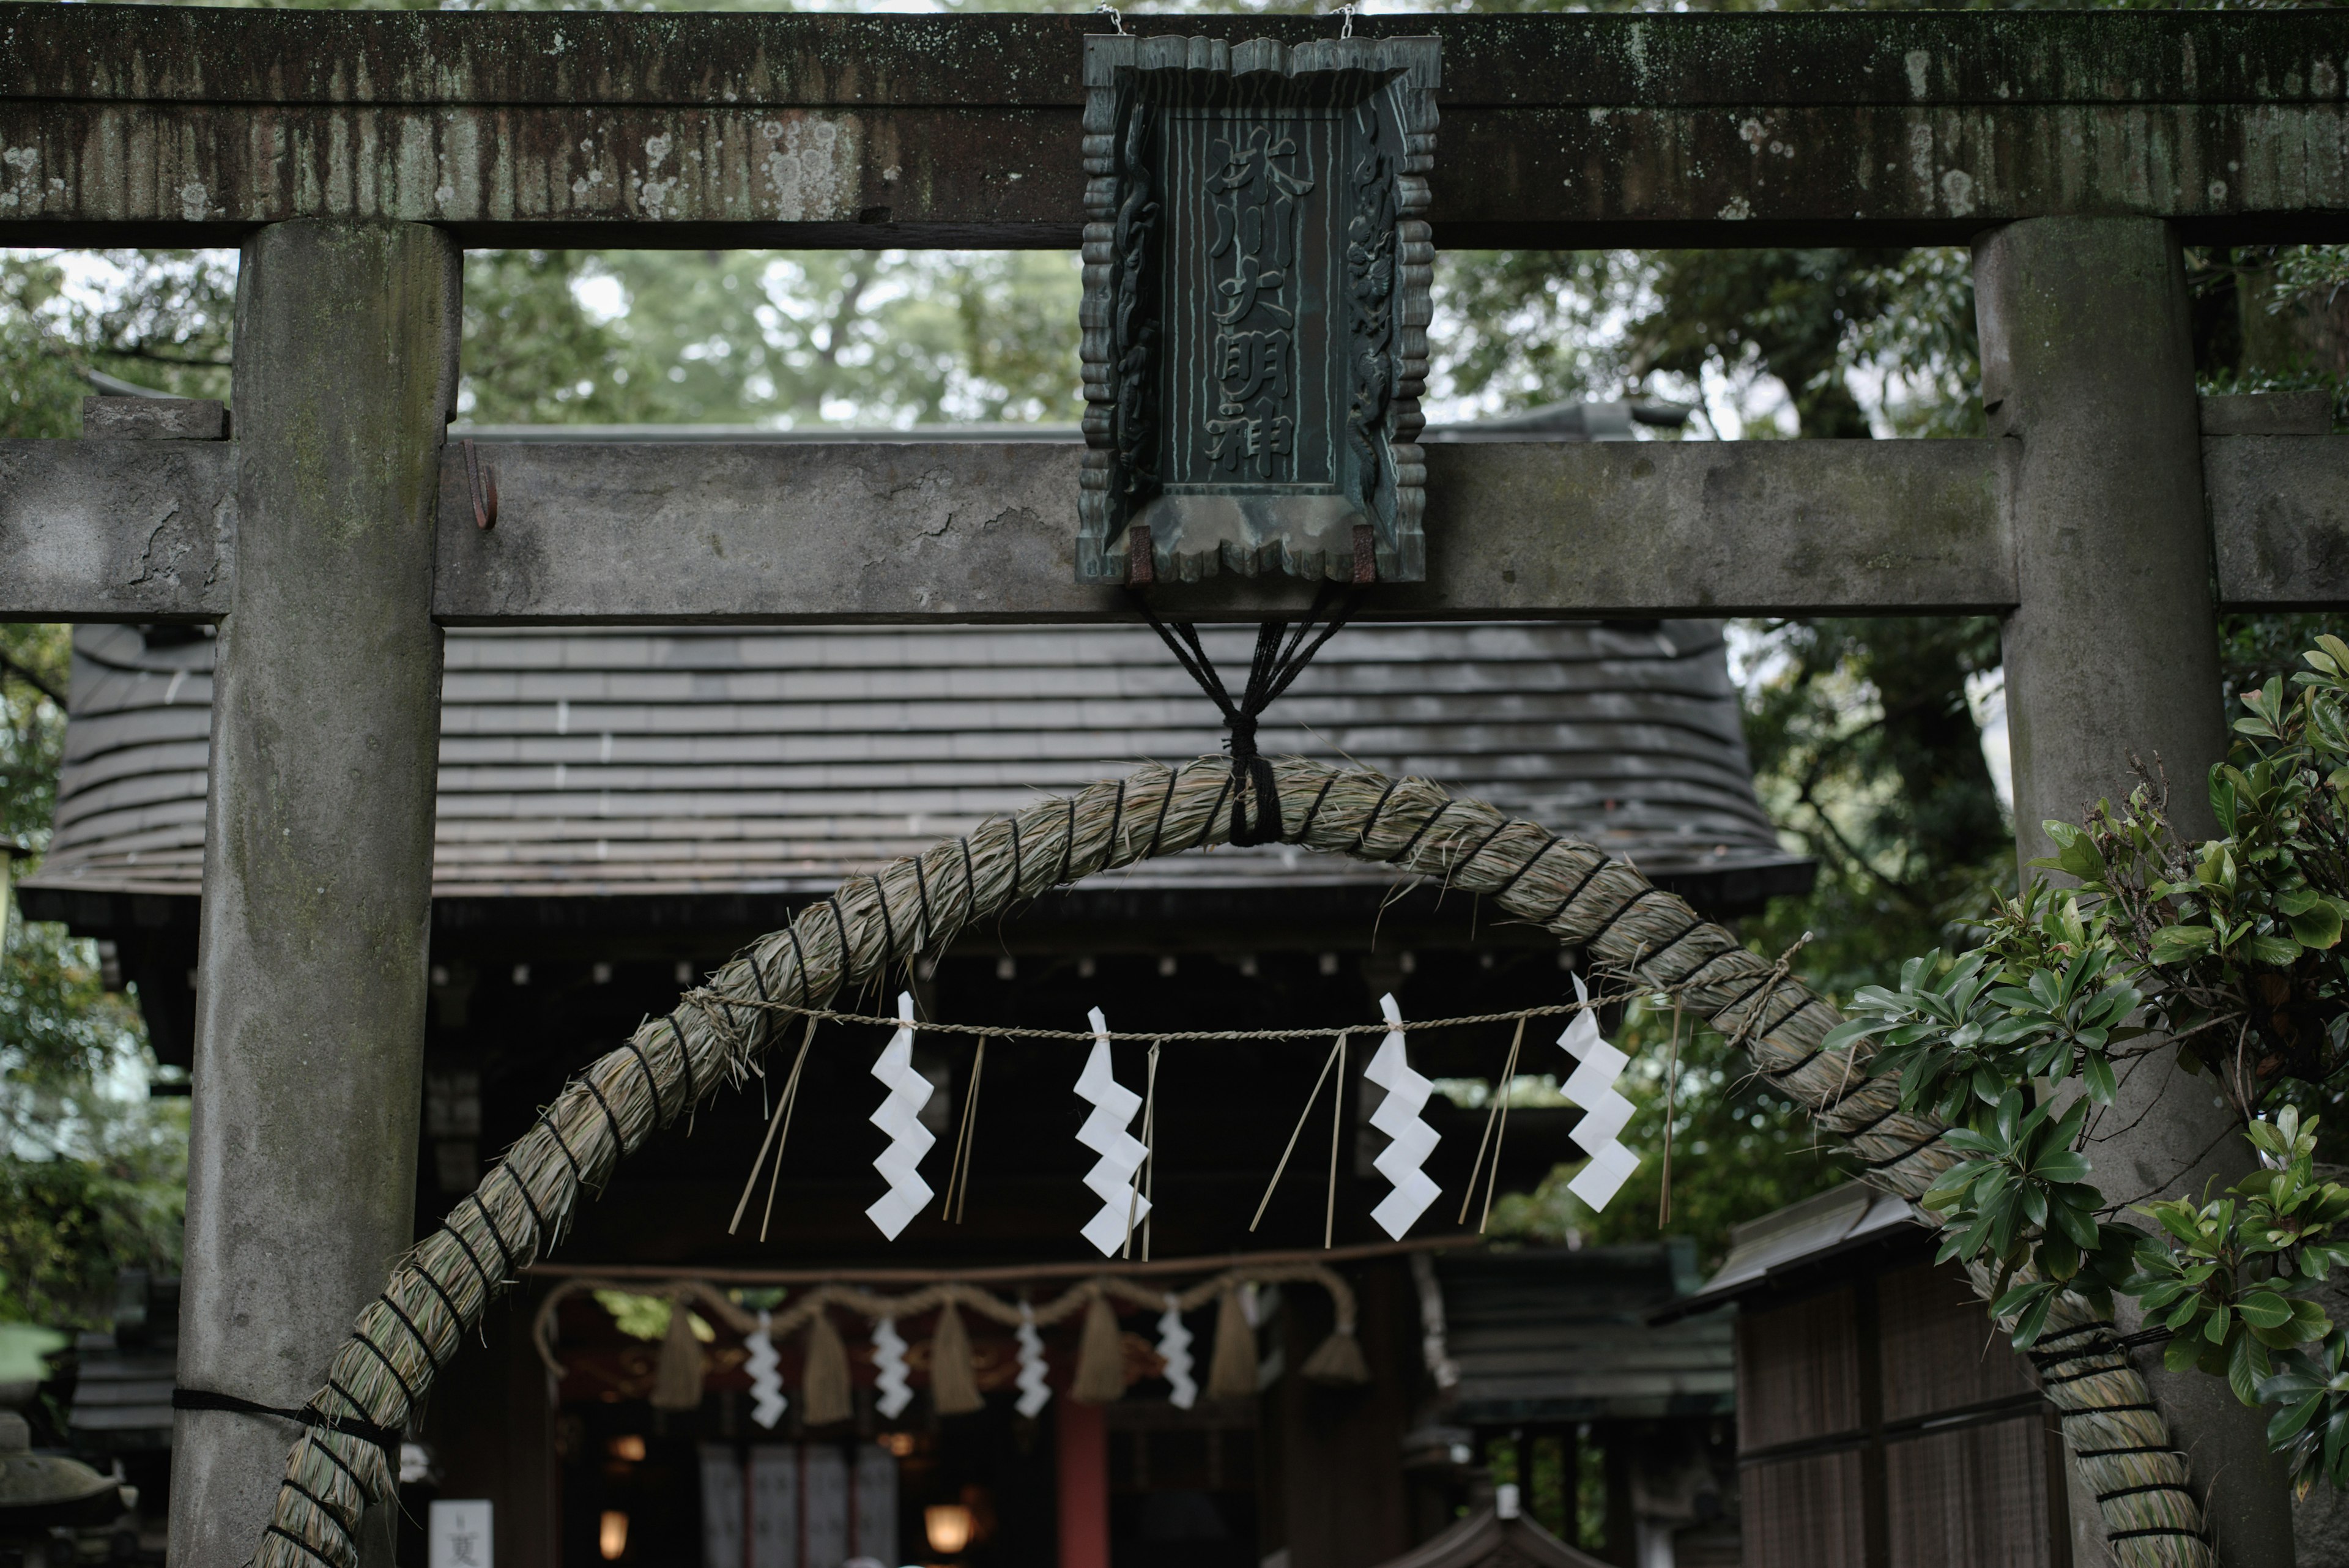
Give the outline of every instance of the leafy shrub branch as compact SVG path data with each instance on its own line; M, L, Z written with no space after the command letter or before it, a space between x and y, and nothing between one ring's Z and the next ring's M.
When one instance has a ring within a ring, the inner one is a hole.
M2059 1294L2077 1291L2109 1314L2115 1295L2134 1298L2169 1368L2221 1375L2245 1404L2274 1407L2267 1433L2303 1490L2320 1478L2349 1487L2349 1330L2334 1324L2312 1293L2349 1253L2349 1189L2318 1175L2318 1117L2309 1112L2349 1067L2349 979L2342 940L2349 913L2349 642L2320 636L2301 673L2245 694L2230 756L2208 780L2220 837L2187 843L2172 828L2165 782L2149 774L2119 808L2102 802L2085 825L2045 824L2059 853L2032 865L2075 880L2064 889L2037 878L1996 910L1982 946L1954 958L1936 951L1908 961L1898 986L1860 988L1827 1047L1875 1042L1870 1072L1899 1074L1903 1107L1940 1116L1961 1158L1921 1199L1945 1225L1941 1255L1987 1272L2018 1350L2036 1345ZM2137 1061L2172 1051L2189 1070L2209 1076L2240 1118L2257 1168L2222 1192L2138 1204L2099 1189L2086 1150Z

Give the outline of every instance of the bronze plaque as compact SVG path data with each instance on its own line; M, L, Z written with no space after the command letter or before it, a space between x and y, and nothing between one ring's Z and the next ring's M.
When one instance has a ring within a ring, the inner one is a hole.
M1435 38L1344 38L1292 46L1167 36L1094 36L1086 40L1083 352L1087 445L1077 566L1081 582L1193 580L1226 570L1361 581L1423 579L1422 415L1433 248L1426 221L1441 50Z

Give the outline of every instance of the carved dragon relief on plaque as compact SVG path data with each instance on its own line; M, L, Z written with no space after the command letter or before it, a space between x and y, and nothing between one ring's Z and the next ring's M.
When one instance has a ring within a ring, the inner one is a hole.
M1080 582L1121 583L1272 573L1348 581L1423 579L1422 416L1433 249L1426 220L1440 56L1435 38L1349 38L1299 45L1119 35L1086 39L1083 357L1087 441L1077 567Z

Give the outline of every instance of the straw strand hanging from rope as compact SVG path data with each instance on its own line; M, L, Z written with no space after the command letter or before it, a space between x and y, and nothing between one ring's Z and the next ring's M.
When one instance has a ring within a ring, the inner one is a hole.
M763 997L823 1006L976 920L1011 909L1056 884L1226 836L1230 759L1216 755L1096 784L851 880L735 958L671 1014L647 1022L630 1043L590 1064L443 1225L401 1262L382 1298L363 1311L314 1403L322 1413L397 1428L431 1380L432 1359L419 1333L450 1344L570 1217L583 1184L603 1185L621 1158L728 1080L739 1084L781 1033L786 1015L759 1006ZM1627 866L1483 803L1454 800L1430 782L1287 758L1274 764L1279 837L1309 848L1387 863L1410 847L1413 872L1444 877L1640 984L1668 991L1752 1057L1758 1074L1847 1145L1880 1187L1913 1199L1954 1161L1938 1120L1898 1111L1899 1079L1859 1071L1871 1047L1827 1053L1819 1043L1838 1018L1832 1006ZM2126 1487L2187 1479L2146 1386L2082 1303L2078 1315L2056 1318L2082 1355L2111 1357L2110 1373L2049 1386L2083 1470L2115 1532L2146 1531L2112 1542L2127 1568L2200 1568L2213 1562L2194 1496L2180 1490L2119 1494ZM309 1558L354 1568L346 1533L359 1515L322 1511L307 1492L350 1501L332 1478L346 1466L378 1500L392 1489L385 1457L357 1434L315 1427L296 1440L258 1568L305 1568ZM2123 1430L2145 1439L2127 1446L2104 1440Z

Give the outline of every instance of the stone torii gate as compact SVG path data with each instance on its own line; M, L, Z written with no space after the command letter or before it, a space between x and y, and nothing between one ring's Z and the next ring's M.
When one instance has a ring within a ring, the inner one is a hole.
M1073 584L1078 452L1041 446L499 446L497 526L479 529L467 463L443 442L453 396L464 246L1075 246L1081 213L1080 36L1107 24L1067 17L358 14L0 5L0 244L243 246L233 431L126 412L114 431L184 439L0 442L0 618L218 623L221 630L203 899L181 1378L270 1404L298 1405L411 1231L443 626L1110 619L1130 613L1114 592ZM2196 401L2179 244L2336 239L2349 233L2349 16L2325 13L1376 18L1363 33L1441 35L1444 81L1433 215L1438 244L1523 246L1971 244L1991 440L1431 448L1428 582L1378 588L1366 614L1410 618L1995 611L2002 616L2022 854L2042 852L2037 823L2126 791L2132 749L2191 782L2222 753L2213 610L2349 603L2349 443L2284 400ZM2289 1509L2259 1427L2216 1380L2153 1376L2230 1566L2290 1563ZM243 1563L278 1486L285 1433L250 1417L181 1414L171 1537L175 1564ZM2189 1085L2096 1158L2133 1189L2200 1184L2214 1114ZM1226 580L1162 592L1179 614L1244 618L1302 607L1302 584ZM1327 20L1181 18L1141 29L1293 41L1329 36ZM2081 1563L2104 1560L2095 1502L2074 1498ZM2183 788L2179 827L2214 832L2197 788Z

